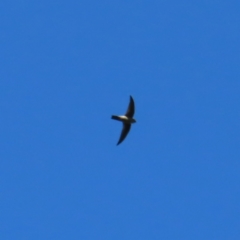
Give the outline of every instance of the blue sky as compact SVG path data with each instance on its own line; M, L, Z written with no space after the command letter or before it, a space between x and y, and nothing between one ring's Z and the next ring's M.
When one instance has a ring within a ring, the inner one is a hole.
M0 239L8 240L13 239L85 239L124 239L205 240L240 240L240 151L239 147L240 91L240 1L186 1L135 1L44 1L9 1L0 2L0 124ZM116 146L122 125L110 119L111 114L124 114L129 101L129 94L133 96L136 106L136 121L126 139L121 145Z

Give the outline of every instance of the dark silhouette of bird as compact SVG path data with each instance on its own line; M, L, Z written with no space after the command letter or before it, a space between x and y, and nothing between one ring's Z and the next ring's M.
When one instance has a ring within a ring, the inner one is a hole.
M123 123L123 126L121 134L119 140L117 144L118 145L125 139L131 128L131 124L134 123L136 123L136 121L133 117L133 116L135 112L135 106L134 101L131 95L130 97L130 102L127 111L125 115L115 116L117 115L112 115L112 119L120 121Z

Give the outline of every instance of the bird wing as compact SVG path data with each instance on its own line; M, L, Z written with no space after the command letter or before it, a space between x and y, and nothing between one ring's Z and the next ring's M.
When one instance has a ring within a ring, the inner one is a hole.
M118 145L125 139L130 130L131 126L131 124L129 124L123 123L123 128L121 134L121 135L117 144Z
M135 106L134 101L131 95L130 97L130 101L127 111L125 115L126 116L130 118L132 118L134 114L135 110Z

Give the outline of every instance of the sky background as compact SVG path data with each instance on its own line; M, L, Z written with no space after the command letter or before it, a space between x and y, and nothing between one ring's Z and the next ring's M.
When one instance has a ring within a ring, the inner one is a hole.
M9 0L0 2L0 199L0 240L62 239L105 240L111 239L164 240L240 240L240 109L240 1L206 0L196 1L190 0L116 1L82 0L56 1ZM122 144L116 146L123 125L110 119L112 114L125 114L129 101L129 95L133 96L136 106L135 117L137 121Z

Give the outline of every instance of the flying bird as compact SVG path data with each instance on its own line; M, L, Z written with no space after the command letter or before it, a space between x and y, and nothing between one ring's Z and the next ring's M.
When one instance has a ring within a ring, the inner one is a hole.
M114 115L113 114L111 118L115 120L121 121L123 124L123 126L121 134L119 140L117 144L118 145L125 139L130 130L131 126L132 123L136 123L136 121L133 117L135 110L134 101L131 95L130 97L130 101L126 114L124 115L118 116Z

